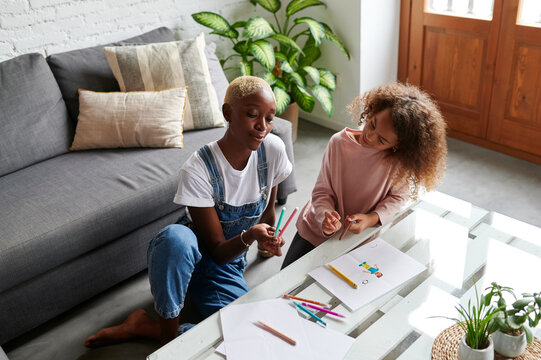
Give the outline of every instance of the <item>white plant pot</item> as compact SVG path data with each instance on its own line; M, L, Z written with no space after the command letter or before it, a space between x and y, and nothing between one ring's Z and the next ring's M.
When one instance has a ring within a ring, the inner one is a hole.
M459 360L494 360L494 347L492 339L489 336L489 346L484 349L473 349L467 344L465 339L465 335L463 335L459 346L458 355Z
M524 331L521 335L510 335L502 332L498 330L493 335L494 346L494 350L498 353L506 357L511 357L513 358L519 356L524 353L527 345L527 341L526 336Z

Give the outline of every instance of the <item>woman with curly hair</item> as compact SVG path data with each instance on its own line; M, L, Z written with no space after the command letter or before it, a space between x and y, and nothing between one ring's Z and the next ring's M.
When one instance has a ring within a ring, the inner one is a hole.
M356 234L372 226L385 224L396 214L409 198L415 201L421 189L433 190L441 180L445 169L447 149L446 138L446 124L435 102L425 93L415 86L393 83L376 88L356 98L348 108L354 119L358 120L358 125L364 124L362 131L346 128L331 137L323 158L322 166L310 199L301 212L297 220L297 231L282 265L282 269L330 238L342 228Z

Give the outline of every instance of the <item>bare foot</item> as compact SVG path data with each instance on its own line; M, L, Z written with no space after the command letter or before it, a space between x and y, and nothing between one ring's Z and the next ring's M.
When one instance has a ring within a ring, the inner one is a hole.
M117 326L102 329L95 334L87 338L85 342L85 347L94 348L122 342L132 339L139 338L149 338L159 340L161 332L159 323L153 319L142 309L137 309L132 312L123 323Z

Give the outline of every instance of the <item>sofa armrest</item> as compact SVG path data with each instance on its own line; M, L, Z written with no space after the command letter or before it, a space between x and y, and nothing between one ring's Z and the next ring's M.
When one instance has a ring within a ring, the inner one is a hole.
M277 198L279 205L285 204L288 195L296 191L297 191L295 172L295 167L293 145L291 131L292 127L290 122L275 116L274 121L274 125L271 132L281 138L285 145L288 158L293 165L292 173L278 186Z

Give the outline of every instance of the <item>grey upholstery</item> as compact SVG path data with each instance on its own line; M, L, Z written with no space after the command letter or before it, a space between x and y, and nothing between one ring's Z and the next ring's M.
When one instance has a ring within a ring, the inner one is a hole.
M66 109L58 86L43 56L39 54L26 54L4 62L0 63L0 133L2 137L0 141L0 176L17 170L37 162L66 152L71 141L72 126L68 120Z
M117 46L125 44L140 43L148 43L174 41L174 34L169 28L161 27L136 37L130 38L119 42L91 47L57 54L53 54L47 57L47 61L57 81L68 109L71 119L76 123L79 113L78 88L89 90L103 92L120 91L118 84L109 66L103 50L103 46Z
M177 186L179 169L188 156L205 144L220 138L226 128L218 128L184 132L184 149L122 149L67 152L73 137L73 129L78 111L77 89L81 87L97 91L118 91L118 86L109 68L101 46L48 56L47 60L53 71L49 69L44 58L38 54L27 54L0 64L0 103L2 110L0 125L0 254L0 345L39 325L146 268L146 249L151 238L164 226L175 222L182 210L172 202ZM228 84L215 54L213 44L208 44L206 51L212 81L221 103ZM173 41L173 32L165 27L116 44ZM291 140L291 126L287 121L276 118L273 131L284 141L288 155L293 163L293 150ZM278 197L285 197L297 189L293 172L278 188Z

